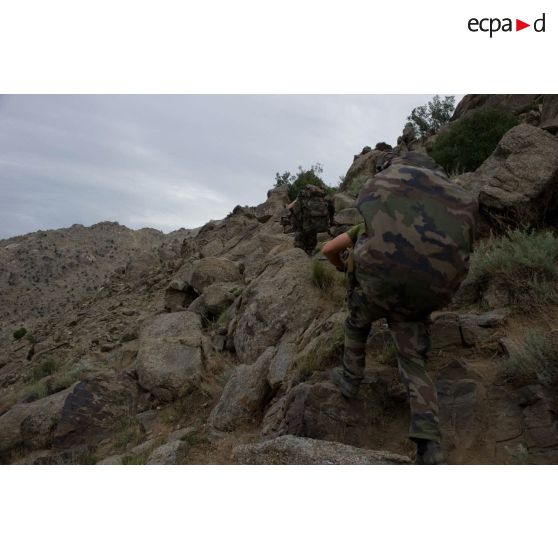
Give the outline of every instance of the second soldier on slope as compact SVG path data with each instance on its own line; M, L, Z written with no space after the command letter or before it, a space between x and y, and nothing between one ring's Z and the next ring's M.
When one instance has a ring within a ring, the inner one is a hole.
M287 206L290 211L292 227L295 233L294 246L301 248L311 257L317 245L317 233L328 231L333 217L333 206L331 202L328 198L323 188L313 185L306 185L299 193L296 199Z

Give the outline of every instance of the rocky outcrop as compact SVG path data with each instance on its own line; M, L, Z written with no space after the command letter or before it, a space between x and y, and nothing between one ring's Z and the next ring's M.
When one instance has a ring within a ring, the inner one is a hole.
M199 384L203 370L201 342L202 344L202 332L200 316L192 312L185 311L155 316L152 320L145 324L140 334L140 346L137 358L137 367L138 381L141 386L162 401L171 401L186 394Z
M558 206L558 138L543 130L527 124L522 124L513 128L506 133L491 156L475 172L462 176L461 183L467 188L478 193L480 209L494 227L539 225L553 223L557 216Z
M364 149L359 155L355 155L354 161L348 170L339 190L349 192L351 195L356 196L366 181L371 178L376 174L376 163L378 158L385 155L384 151L368 148L368 150Z
M121 428L124 421L129 421L134 412L135 396L135 387L129 379L118 375L114 370L90 372L85 379L64 390L30 403L16 405L6 413L0 417L0 454L21 447L28 449L39 449L51 447L57 450L81 446L94 445L111 433Z
M319 316L321 304L321 291L311 283L311 265L307 255L301 249L291 249L269 259L263 272L246 287L235 311L236 317L231 326L234 347L242 362L253 362L267 347L274 346L282 339L288 340L302 333L310 323Z
M286 435L272 440L254 444L241 445L234 448L233 453L234 458L237 463L247 465L382 465L407 464L411 463L408 457L384 451L377 451L359 448L340 443Z
M268 221L273 217L277 217L279 212L289 203L288 192L288 186L279 186L268 191L267 196L267 201L255 207L255 217L260 223L264 223Z
M242 277L241 268L238 263L224 258L210 257L206 257L193 262L188 282L198 294L202 294L207 287L215 283L237 283L242 282Z
M21 446L31 449L36 449L44 447L52 440L53 433L61 417L65 401L71 392L71 388L60 392L31 403L16 405L0 417L0 456L12 450Z
M275 352L274 348L270 347L251 365L241 364L233 370L217 405L213 410L209 419L210 426L219 431L230 431L240 426L257 422L261 416L270 388L267 378L271 361Z
M511 113L517 116L527 113L532 110L538 110L543 97L539 94L470 94L464 96L456 108L451 119L453 121L461 118L472 111L482 108L498 110Z

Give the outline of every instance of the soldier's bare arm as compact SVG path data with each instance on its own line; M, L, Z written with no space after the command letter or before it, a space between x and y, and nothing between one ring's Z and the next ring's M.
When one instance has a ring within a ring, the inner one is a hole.
M350 237L347 233L342 233L342 234L327 242L322 249L322 254L339 270L344 270L344 263L341 257L341 253L348 248L353 246L353 243Z

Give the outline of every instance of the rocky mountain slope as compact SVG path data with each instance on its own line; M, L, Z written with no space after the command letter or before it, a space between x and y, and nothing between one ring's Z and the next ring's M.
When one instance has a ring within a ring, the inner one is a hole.
M267 200L257 207L236 207L230 215L194 231L179 231L168 236L153 230L131 231L112 223L35 233L0 242L0 289L2 306L0 348L0 459L7 463L409 463L415 447L407 441L408 401L400 381L386 324L379 323L369 341L365 384L356 400L346 401L328 380L328 369L340 361L345 306L343 277L294 247L292 235L284 234L279 221L288 193L281 186L270 191ZM529 327L556 328L558 313L554 304L520 313L499 282L466 283L451 307L433 316L431 353L428 366L439 390L444 446L450 463L555 463L558 459L557 386L527 369L511 377L502 365ZM500 223L520 214L540 227L554 227L558 184L558 138L539 126L551 99L517 100L510 104L540 115L509 130L494 153L476 172L454 178L479 195L487 234L498 234ZM347 174L352 180L335 197L336 233L359 221L354 188L372 173L379 150L367 149L357 156ZM479 107L484 100L466 96L456 113ZM406 146L410 149L426 149L431 138ZM23 325L27 332L18 339L12 334ZM541 161L524 172L525 162Z

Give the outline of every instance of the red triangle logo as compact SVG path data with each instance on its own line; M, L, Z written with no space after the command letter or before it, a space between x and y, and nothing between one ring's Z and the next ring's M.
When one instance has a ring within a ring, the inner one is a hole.
M523 22L522 20L516 19L516 31L519 31L524 29L531 26L530 25L530 24Z

